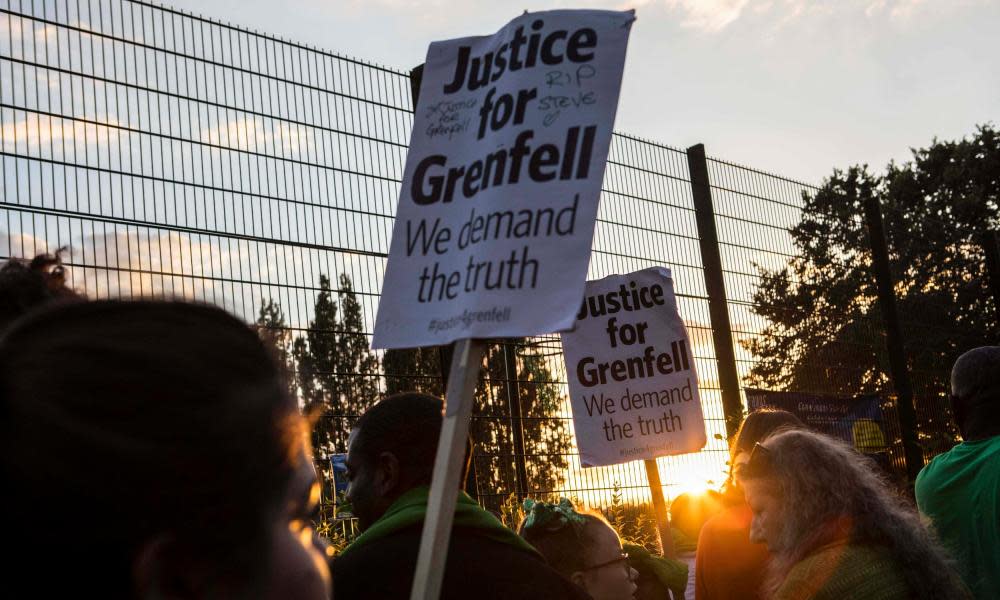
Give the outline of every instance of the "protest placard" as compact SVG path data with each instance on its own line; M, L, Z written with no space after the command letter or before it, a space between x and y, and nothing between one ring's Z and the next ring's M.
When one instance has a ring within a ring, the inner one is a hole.
M688 335L678 310L670 271L664 268L652 268L625 275L615 275L587 283L584 300L574 330L562 334L576 438L583 466L599 466L697 451L706 444L706 436L695 367Z
M372 344L378 348L399 348L445 344L461 338L530 336L571 328L586 276L601 185L615 117L627 42L634 12L559 10L524 14L493 35L432 43L426 59Z
M419 96L372 344L376 348L403 348L456 342L449 374L445 416L437 451L411 599L438 598L447 553L461 460L484 343L476 338L528 336L570 328L585 283L604 167L610 143L633 12L561 10L521 15L494 35L432 43L423 66Z

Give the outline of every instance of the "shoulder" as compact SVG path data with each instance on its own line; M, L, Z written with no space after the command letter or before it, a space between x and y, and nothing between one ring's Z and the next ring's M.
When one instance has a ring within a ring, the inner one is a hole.
M948 471L949 467L957 458L961 444L951 449L938 455L933 458L921 469L916 478L914 484L914 491L919 506L921 498L931 494L939 484L939 473L943 471Z
M748 536L752 515L748 506L744 505L728 508L710 518L702 527L698 537L697 554L703 557L706 553L711 554L717 550L728 553L734 546L757 546L749 542Z
M536 599L585 599L590 598L582 590L570 582L553 569L539 556L494 540L457 530L452 539L453 548L449 551L448 570L443 598L458 598L470 594L470 588L477 588L474 593L478 598L499 599L513 598Z
M335 558L330 565L335 597L360 599L371 598L403 598L408 596L419 546L420 528L411 528L347 551Z
M451 539L441 599L454 599L474 597L483 600L496 600L510 598L568 600L586 600L590 597L552 569L539 556L456 527ZM418 526L369 543L334 559L331 570L334 584L335 597L394 599L408 599L419 546L420 530Z
M1000 477L1000 435L986 440L960 443L952 449L933 458L919 473L915 482L915 493L918 505L923 510L922 504L935 495L943 487L963 487L981 481L983 476L991 477L995 480Z
M895 600L910 597L910 591L898 562L887 548L863 545L840 544L824 547L798 563L792 569L774 597L783 600L804 599L808 598L817 599L850 597Z

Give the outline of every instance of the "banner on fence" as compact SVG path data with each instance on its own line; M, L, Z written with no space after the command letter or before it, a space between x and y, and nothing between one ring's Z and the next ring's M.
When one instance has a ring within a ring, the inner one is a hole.
M602 180L616 112L627 43L634 12L560 10L524 14L493 35L432 43L426 58L372 345L382 349L444 344L463 338L531 336L571 328L586 276Z
M333 499L336 519L346 519L354 517L349 504L346 504L345 495L349 486L349 482L347 476L347 454L341 453L336 453L329 456L332 476L333 474Z
M745 389L749 411L768 408L785 410L794 414L812 429L850 443L860 452L874 457L880 462L884 462L890 442L885 430L885 425L880 399L877 395L862 395L856 396L811 394L807 393Z
M625 275L615 275L587 283L574 330L562 334L576 438L583 466L600 466L697 451L706 444L706 435L695 366L691 356L689 336L678 311L670 270L663 268L652 268Z

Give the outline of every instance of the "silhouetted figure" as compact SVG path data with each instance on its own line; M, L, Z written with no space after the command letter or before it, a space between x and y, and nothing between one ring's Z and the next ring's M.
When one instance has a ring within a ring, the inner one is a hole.
M958 570L977 599L1000 599L1000 345L973 349L959 357L953 367L951 378L953 412L964 441L948 451L935 457L918 475L915 488L917 504L922 513L930 517L939 536L958 562Z
M323 544L312 536L309 519L318 495L305 424L265 346L248 326L218 308L184 303L97 301L50 306L18 320L0 339L0 396L2 403L0 442L5 588L25 597L42 597L54 593L93 598L247 598L321 600L330 594Z
M806 427L793 413L780 410L763 409L752 412L744 419L734 439L730 454L730 473L722 496L728 505L704 524L698 538L695 572L695 600L735 600L763 598L762 589L769 555L764 544L751 542L749 536L752 514L735 474L749 459L750 453L756 444L779 430Z
M407 600L410 596L438 440L443 422L441 399L422 394L406 393L387 397L361 416L350 435L347 461L349 484L347 497L363 533L332 562L335 597L346 599ZM535 550L464 493L457 491L458 497L440 598L445 599L559 599L586 598L585 594L550 568Z

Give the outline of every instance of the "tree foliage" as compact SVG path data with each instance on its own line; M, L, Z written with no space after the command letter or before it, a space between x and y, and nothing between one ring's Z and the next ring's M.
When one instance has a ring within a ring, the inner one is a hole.
M330 279L324 275L320 275L320 288L314 304L313 315L304 333L293 338L280 305L270 299L262 303L257 322L258 330L263 339L271 344L290 375L290 391L299 401L304 413L316 418L311 439L321 465L328 454L345 451L351 418L362 413L377 400L380 390L378 381L381 376L378 357L370 350L360 303L349 276L341 273L336 291L332 289Z
M747 383L779 389L836 393L891 392L882 321L864 213L865 200L875 197L881 204L907 358L925 442L929 432L941 430L951 364L958 355L972 347L994 342L1000 335L997 308L991 304L982 240L983 233L1000 225L1000 132L988 124L966 139L952 142L934 141L928 148L913 150L911 160L902 164L890 163L881 175L862 165L835 171L814 194L805 194L801 221L789 230L798 253L777 270L760 269L761 279L753 298L753 311L767 320L762 335L744 345L758 357Z
M571 437L564 421L559 414L563 401L544 354L534 345L525 343L524 339L513 339L489 346L477 383L475 403L470 431L475 445L475 484L484 495L485 502L496 510L517 489L515 427L519 427L524 445L527 483L530 490L547 491L557 487L568 464L567 455L571 447ZM383 360L388 393L410 390L442 395L440 354L437 347L387 351ZM517 421L511 417L515 412L514 401L520 410L521 420Z

